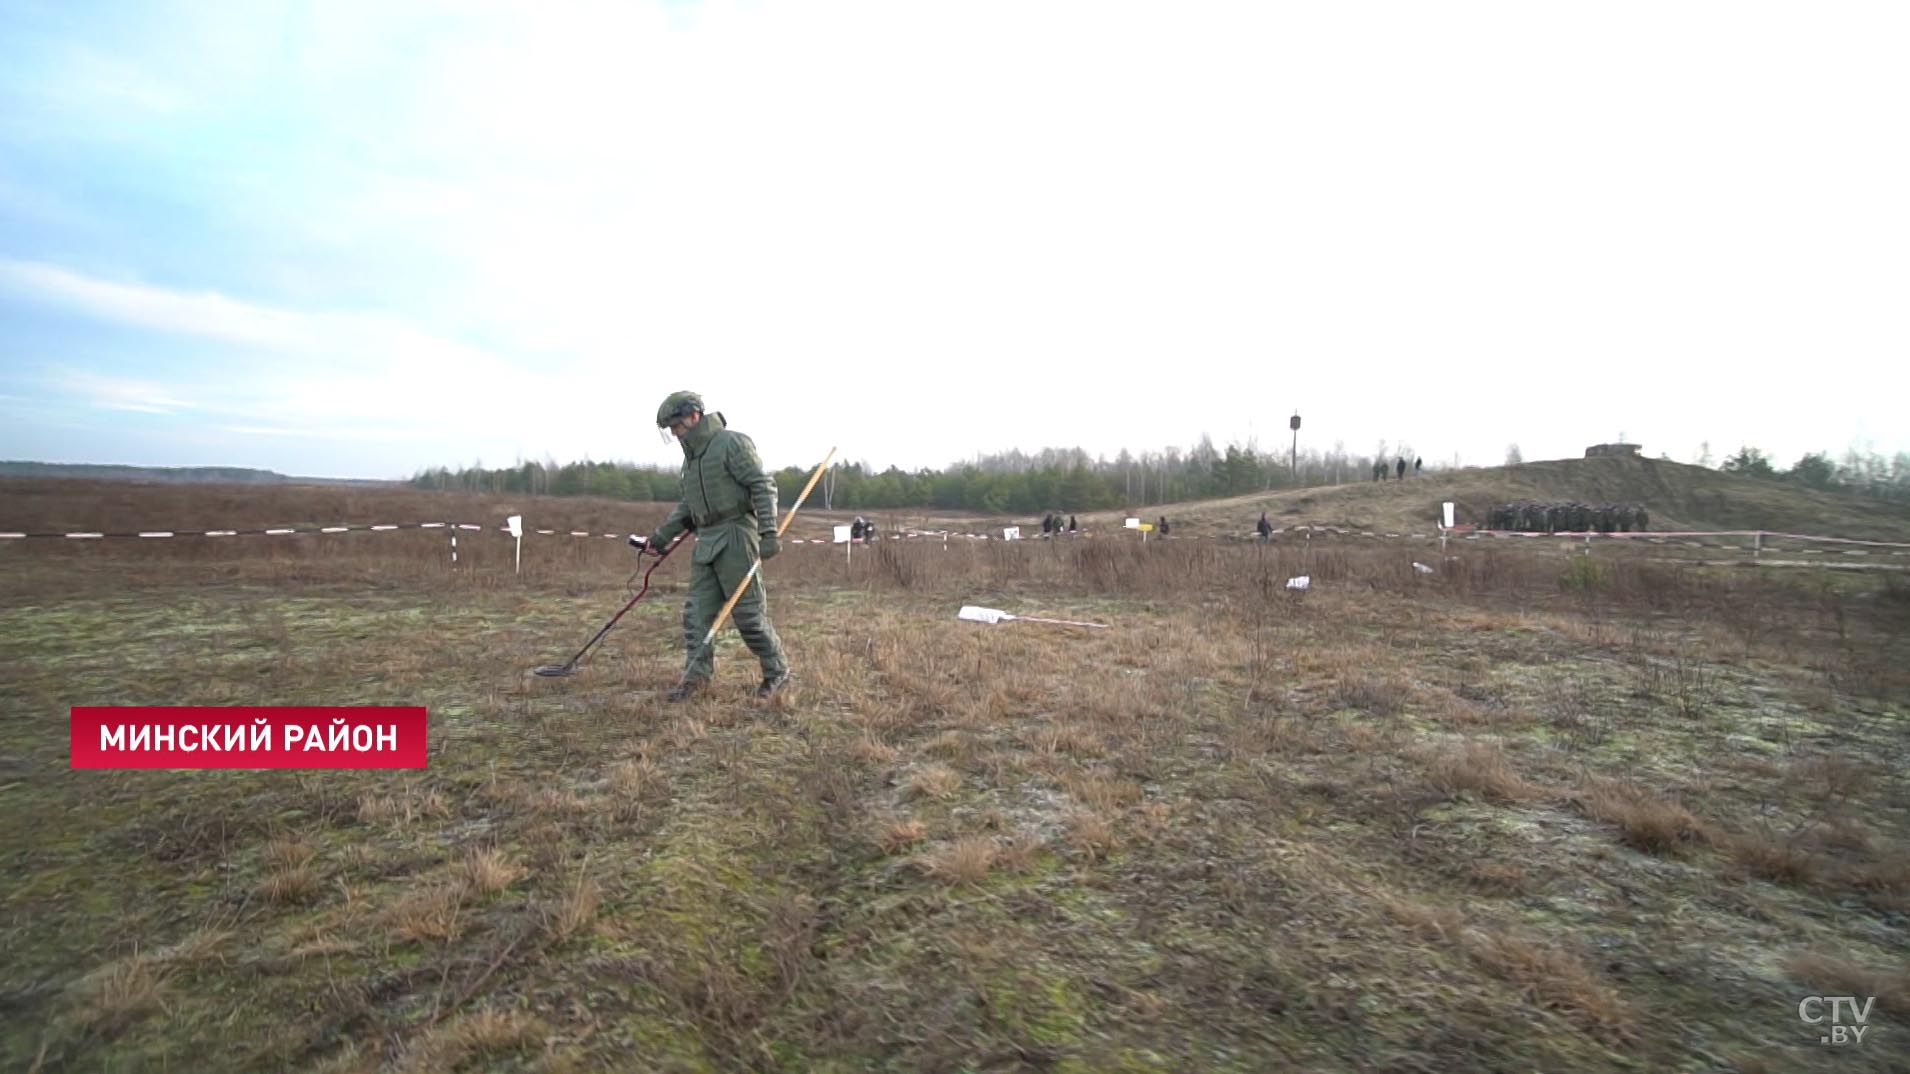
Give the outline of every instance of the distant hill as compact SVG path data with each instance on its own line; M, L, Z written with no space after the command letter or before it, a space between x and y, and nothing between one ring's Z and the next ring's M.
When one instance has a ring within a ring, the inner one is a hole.
M1544 461L1490 468L1434 471L1412 478L1263 493L1147 508L1142 516L1150 520L1166 514L1177 533L1248 533L1263 509L1276 527L1306 523L1391 532L1428 532L1440 516L1442 502L1454 501L1456 522L1485 525L1492 505L1524 499L1544 502L1641 503L1648 510L1651 530L1761 530L1884 540L1910 540L1910 507L1845 493L1822 492L1788 482L1730 474L1698 466L1635 456ZM1097 525L1118 524L1118 513L1094 512Z
M393 481L290 476L267 470L237 467L175 467L171 468L100 464L55 464L26 461L0 460L0 476L12 477L101 480L175 484L221 483L226 484L327 484L365 486L379 486L399 484Z

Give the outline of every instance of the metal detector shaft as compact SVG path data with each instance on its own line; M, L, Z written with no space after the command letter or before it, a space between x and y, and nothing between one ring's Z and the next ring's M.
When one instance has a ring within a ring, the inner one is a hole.
M748 572L724 606L699 646L699 650L710 645L716 634L727 619L740 599L757 576L761 565L760 554L752 564ZM797 512L833 458L837 448L833 446L812 474L789 512L783 518L775 531L778 538L787 530Z
M569 661L561 665L545 665L535 669L535 673L547 677L556 677L570 674L584 655L602 639L630 609L646 595L650 586L650 576L682 539L684 535L679 533L679 537L656 554L656 559L645 573L642 587Z

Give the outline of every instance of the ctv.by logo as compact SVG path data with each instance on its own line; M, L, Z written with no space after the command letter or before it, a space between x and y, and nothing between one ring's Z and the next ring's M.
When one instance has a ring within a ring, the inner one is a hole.
M1856 996L1809 996L1800 1001L1798 1008L1799 1020L1808 1025L1826 1025L1827 1033L1819 1038L1821 1044L1838 1045L1849 1043L1860 1043L1868 1027L1867 1022L1875 997L1865 997L1860 1006Z

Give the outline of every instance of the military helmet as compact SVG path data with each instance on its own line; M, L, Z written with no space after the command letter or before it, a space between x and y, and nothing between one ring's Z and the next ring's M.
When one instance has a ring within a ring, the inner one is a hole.
M693 411L704 412L704 402L698 393L687 391L679 391L668 396L659 409L657 416L657 426L661 428L666 427L676 418L686 416Z

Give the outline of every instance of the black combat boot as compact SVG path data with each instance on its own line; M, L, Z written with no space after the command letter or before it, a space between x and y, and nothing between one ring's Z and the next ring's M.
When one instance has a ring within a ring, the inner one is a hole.
M667 701L674 703L687 700L699 692L704 686L707 680L699 678L683 680L669 690L665 696Z
M756 691L755 696L760 699L767 699L772 697L790 683L793 677L791 672L786 669L774 675L766 675Z

